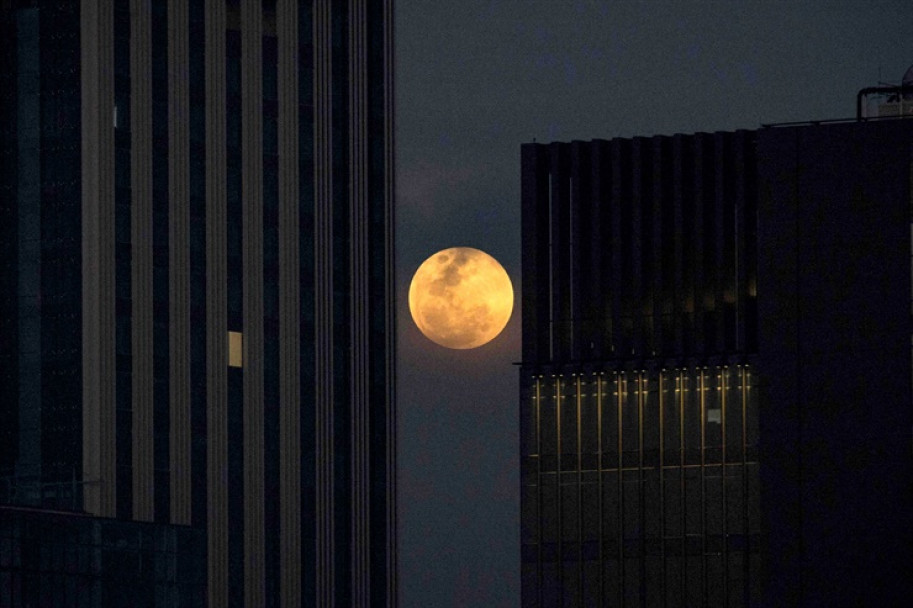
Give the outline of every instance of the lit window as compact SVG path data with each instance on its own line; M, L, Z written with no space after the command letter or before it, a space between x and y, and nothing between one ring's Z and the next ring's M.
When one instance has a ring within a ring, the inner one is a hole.
M242 333L238 332L230 331L228 333L229 349L229 367L242 367L242 343L243 345Z

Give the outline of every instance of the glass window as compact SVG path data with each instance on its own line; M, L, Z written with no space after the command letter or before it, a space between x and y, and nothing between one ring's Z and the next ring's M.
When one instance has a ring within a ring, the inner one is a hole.
M229 366L238 368L242 367L243 362L242 357L242 350L243 344L242 333L238 332L230 331L228 332L229 348Z
M601 404L603 409L602 414L602 448L603 468L608 469L617 468L619 463L619 447L618 443L619 399L618 395L619 383L616 375L612 380L600 379L600 386Z
M701 464L701 395L700 372L690 370L680 375L680 385L682 404L682 417L684 429L685 464L690 465Z
M562 470L575 470L577 466L577 454L578 450L577 439L577 420L578 408L577 395L578 388L576 376L565 380L559 379L557 393L560 430L560 446Z
M621 406L622 410L621 423L622 445L622 466L627 467L637 467L640 463L640 405L640 375L634 371L620 375L619 390L621 394Z

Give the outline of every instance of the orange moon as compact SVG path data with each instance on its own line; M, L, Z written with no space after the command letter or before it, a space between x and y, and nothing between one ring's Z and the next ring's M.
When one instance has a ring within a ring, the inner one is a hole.
M452 349L472 349L488 343L503 330L510 318L513 306L513 288L506 271L494 258L482 251L468 247L454 247L437 252L424 261L413 276L409 291L409 308L414 321L424 335L437 344Z

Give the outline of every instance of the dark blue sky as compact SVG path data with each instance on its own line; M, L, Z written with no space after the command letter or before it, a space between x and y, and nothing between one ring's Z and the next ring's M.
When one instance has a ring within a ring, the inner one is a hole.
M897 83L913 61L913 3L906 1L751 2L693 1L494 1L423 2L400 0L396 6L397 262L400 576L402 608L519 606L519 521L517 361L520 353L519 308L503 334L487 346L468 351L450 351L423 338L411 320L406 302L409 279L422 261L437 250L462 245L483 249L502 262L518 291L520 282L519 151L520 143L753 128L768 123L854 116L856 91L883 81Z

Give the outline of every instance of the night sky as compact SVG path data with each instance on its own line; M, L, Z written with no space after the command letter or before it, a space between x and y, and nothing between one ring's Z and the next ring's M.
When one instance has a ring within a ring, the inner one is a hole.
M401 0L396 4L397 292L398 337L399 571L402 608L462 606L473 607L519 606L518 368L520 353L520 301L506 330L490 344L470 351L448 350L425 339L411 321L406 299L410 277L426 257L448 246L470 246L484 250L502 263L520 293L520 145L524 143L756 128L765 123L852 117L857 90L883 82L896 84L913 61L913 3L908 1L728 2L487 1L421 2Z

